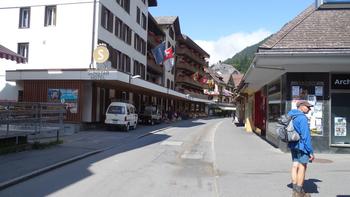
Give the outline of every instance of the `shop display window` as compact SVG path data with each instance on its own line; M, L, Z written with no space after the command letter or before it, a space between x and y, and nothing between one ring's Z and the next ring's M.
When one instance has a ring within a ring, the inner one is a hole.
M281 116L283 107L281 101L282 100L281 87L280 80L278 80L268 86L268 118L269 122L277 122L277 119Z
M350 104L349 106L350 94L346 93L342 92L344 93L332 93L331 100L331 144L338 145L349 145L350 147L350 136L349 132L347 132L350 128Z
M320 81L291 81L291 95L292 99L291 104L291 109L297 109L296 103L301 100L306 100L314 106L309 112L306 116L308 117L311 135L316 136L323 136L324 124L323 110L325 105L324 100L325 95L324 90L324 82Z

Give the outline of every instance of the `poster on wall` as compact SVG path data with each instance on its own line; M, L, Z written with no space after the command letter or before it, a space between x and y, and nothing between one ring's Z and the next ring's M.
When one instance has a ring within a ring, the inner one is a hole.
M299 86L292 86L292 97L294 98L298 98L300 94L300 90L299 92L300 88Z
M323 116L322 110L323 112L323 103L321 102L317 102L316 96L312 95L308 95L308 102L311 102L309 103L315 106L313 107L311 107L310 111L306 115L308 119L310 129L312 137L313 136L322 136L323 134L323 126L322 122ZM292 100L291 106L292 104L292 109L297 109L297 108L296 104L301 100Z
M65 104L66 109L71 113L77 113L78 105L78 89L48 89L48 102L59 102Z
M318 96L323 96L323 86L315 86L315 95Z
M334 128L335 126L334 131L335 131L334 135L337 136L346 136L347 132L346 125L346 118L344 117L334 117Z

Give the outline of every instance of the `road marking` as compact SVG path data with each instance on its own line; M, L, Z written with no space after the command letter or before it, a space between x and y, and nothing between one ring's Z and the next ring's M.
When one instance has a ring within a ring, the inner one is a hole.
M177 146L180 146L184 143L180 141L175 141L167 140L162 142L161 141L161 145Z
M202 152L195 152L185 151L181 156L182 159L198 159L196 160L200 159L203 159L204 155L204 153Z

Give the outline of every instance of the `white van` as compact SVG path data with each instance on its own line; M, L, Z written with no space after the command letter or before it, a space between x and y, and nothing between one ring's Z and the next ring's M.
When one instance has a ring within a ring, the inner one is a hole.
M136 129L138 120L138 116L136 113L136 108L132 104L121 102L112 102L107 109L106 114L105 124L109 127L118 126L124 128L127 132L130 128Z

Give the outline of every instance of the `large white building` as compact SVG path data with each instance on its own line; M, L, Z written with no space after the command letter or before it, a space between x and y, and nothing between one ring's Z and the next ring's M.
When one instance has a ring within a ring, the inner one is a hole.
M106 108L111 101L117 99L129 100L135 103L137 108L146 103L150 103L149 99L157 95L160 105L171 103L167 99L178 99L193 102L206 102L174 91L173 88L167 88L147 81L147 65L148 7L158 5L156 0L143 0L139 1L123 0L34 0L1 0L0 5L0 16L2 20L0 35L2 39L1 44L27 58L27 62L23 64L8 63L0 68L6 71L6 80L2 77L3 82L17 84L10 86L16 90L0 99L39 102L65 102L68 108L67 120L74 123L91 122L99 122L103 121ZM101 44L107 46L109 53L109 61L99 64L95 63L92 52ZM165 78L173 80L173 74Z
M134 81L145 79L146 60L147 26L148 6L157 6L156 0L141 1L119 0L115 1L105 0L47 0L43 1L33 0L26 1L14 0L5 0L0 2L0 17L7 20L2 20L2 29L0 33L3 45L27 58L27 64L11 64L6 62L6 66L2 66L2 70L7 69L6 80L18 82L15 87L19 90L10 94L6 94L6 100L18 100L18 96L22 94L25 101L51 101L50 93L56 91L70 95L76 108L68 119L80 121L100 121L109 99L116 97L118 90L109 87L118 82L130 83L130 75L141 75L140 79ZM110 61L102 65L96 65L93 59L93 51L100 44L104 44L109 49ZM121 92L124 99L132 99L132 93L127 92ZM109 71L101 70L105 66L109 67ZM84 108L84 114L80 109ZM98 79L105 79L105 82ZM119 90L124 89L120 86Z

